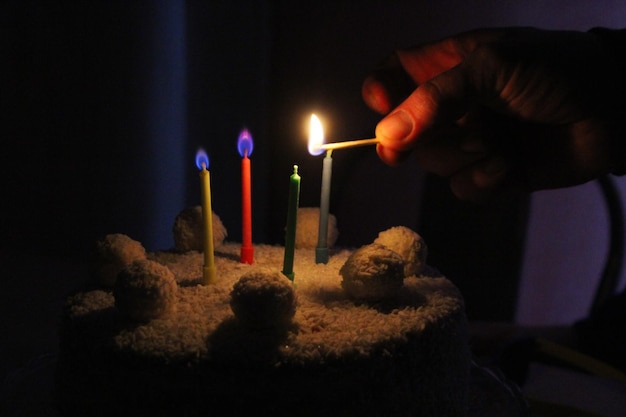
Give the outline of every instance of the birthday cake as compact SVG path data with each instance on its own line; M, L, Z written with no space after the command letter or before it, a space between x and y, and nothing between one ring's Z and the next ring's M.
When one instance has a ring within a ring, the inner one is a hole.
M71 296L64 310L56 378L56 396L61 416L361 416L417 416L466 417L470 360L463 300L456 287L427 263L424 241L414 232L400 225L381 233L374 242L356 250L332 249L328 264L315 263L315 249L301 242L294 250L293 283L281 274L284 247L255 244L253 265L239 261L240 245L225 241L226 231L214 214L216 284L199 285L204 260L194 233L199 208L180 214L175 227L176 250L146 253L141 244L124 235L109 235L99 245L94 269L99 285Z

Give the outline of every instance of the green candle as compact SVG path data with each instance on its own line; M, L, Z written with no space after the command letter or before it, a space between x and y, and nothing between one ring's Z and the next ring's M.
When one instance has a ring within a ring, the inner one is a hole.
M295 244L296 233L297 215L299 204L300 183L301 177L297 174L298 166L294 164L294 169L293 173L290 177L290 184L287 216L285 242L284 259L282 273L286 276L293 282L295 275L293 271Z

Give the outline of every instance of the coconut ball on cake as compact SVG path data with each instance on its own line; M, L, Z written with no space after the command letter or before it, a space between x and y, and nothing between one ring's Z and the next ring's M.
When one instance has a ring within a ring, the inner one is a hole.
M123 234L109 234L96 243L96 247L93 256L92 266L94 275L100 284L107 287L112 287L115 283L119 272L134 261L139 260L146 259L146 253L145 249L141 243L132 239L128 236Z
M405 263L399 254L382 245L374 243L358 248L347 260L339 271L343 278L341 284L345 292L350 296L357 299L375 301L396 296L403 284Z
M230 306L238 320L248 326L258 328L277 326L283 326L289 323L294 316L296 308L296 298L292 283L281 273L258 270L244 275L235 283L231 292Z
M379 233L378 237L373 242L384 246L399 254L405 262L405 276L410 276L419 275L426 265L427 251L427 247L425 242L420 235L409 228L404 226L396 226Z
M184 209L180 212L175 220L173 228L173 235L175 247L179 252L185 252L193 250L198 251L203 251L202 220L202 206L195 206ZM215 247L222 245L227 235L227 231L218 215L212 212L212 221L213 243Z
M295 246L299 249L306 248L315 248L317 244L319 225L320 209L316 207L304 207L297 210L297 222ZM332 214L329 213L328 218L328 226L327 243L328 247L332 247L337 240L339 232L338 233L336 217Z
M174 309L177 299L178 287L174 275L169 268L154 261L148 260L138 260L129 265L119 273L113 292L116 307L122 314L135 321L144 322L160 317Z

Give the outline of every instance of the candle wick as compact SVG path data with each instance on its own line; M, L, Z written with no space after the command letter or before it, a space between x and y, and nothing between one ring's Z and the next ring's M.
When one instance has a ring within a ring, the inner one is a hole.
M332 156L333 149L328 149L326 152L326 157L331 158Z
M248 156L248 152L249 152L247 148L245 149L244 150L244 158L247 158Z
M201 163L202 170L206 170L207 166L206 168L206 163L204 162Z

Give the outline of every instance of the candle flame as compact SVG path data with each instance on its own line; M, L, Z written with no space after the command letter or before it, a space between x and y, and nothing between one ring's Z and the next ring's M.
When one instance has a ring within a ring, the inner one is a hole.
M201 148L197 150L195 161L197 166L199 170L206 169L208 169L209 165L209 159L207 153Z
M318 117L312 113L310 123L310 129L308 147L309 153L312 155L320 155L325 151L321 147L324 142L324 134L322 126L320 121Z
M238 138L237 145L238 151L241 157L249 156L248 157L252 154L253 148L253 139L251 135L248 130L244 128L240 133Z

